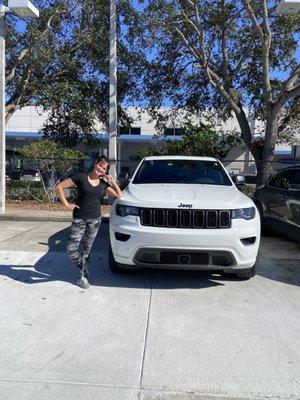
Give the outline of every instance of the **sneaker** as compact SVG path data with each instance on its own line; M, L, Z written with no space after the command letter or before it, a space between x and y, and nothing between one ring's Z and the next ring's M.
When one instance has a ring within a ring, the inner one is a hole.
M88 289L89 288L89 284L88 280L84 277L79 277L77 281L77 285L82 288L84 289Z

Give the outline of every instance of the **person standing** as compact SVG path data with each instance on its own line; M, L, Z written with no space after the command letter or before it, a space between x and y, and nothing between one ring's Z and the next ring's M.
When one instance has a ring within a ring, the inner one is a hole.
M89 276L87 266L93 244L101 223L101 200L105 194L118 198L122 197L122 193L118 185L114 180L112 176L107 174L109 166L106 156L102 156L95 161L92 171L87 173L78 173L69 178L62 181L56 186L55 191L60 200L66 209L71 210L73 214L69 237L67 243L67 251L71 260L78 269L79 273L77 283L82 288L86 289L90 286L88 280ZM64 189L74 187L75 185L77 189L77 198L73 204L68 201L64 193ZM82 242L82 252L79 251L79 247Z

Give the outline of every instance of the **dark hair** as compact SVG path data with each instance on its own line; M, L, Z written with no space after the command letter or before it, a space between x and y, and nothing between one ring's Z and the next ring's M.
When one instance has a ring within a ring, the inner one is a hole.
M102 155L96 159L95 162L97 163L101 162L105 162L107 163L109 162L108 158L104 155Z
M101 162L107 163L107 173L108 173L110 168L110 164L108 158L104 155L102 155L96 159L95 162L97 164Z

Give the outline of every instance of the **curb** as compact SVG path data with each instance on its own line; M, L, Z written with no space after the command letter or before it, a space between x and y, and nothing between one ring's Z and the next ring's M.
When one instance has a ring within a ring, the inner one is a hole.
M72 217L58 216L48 216L50 215L40 216L21 215L13 214L3 214L5 215L0 215L0 221L34 221L55 222L71 222ZM109 220L109 216L103 216L102 218L102 222L107 224Z

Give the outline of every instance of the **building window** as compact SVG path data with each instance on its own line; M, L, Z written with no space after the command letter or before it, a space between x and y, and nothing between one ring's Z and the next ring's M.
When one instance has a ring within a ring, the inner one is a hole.
M134 127L130 128L130 134L133 135L140 135L141 133L141 128L139 127Z
M130 128L120 128L120 135L127 134L129 134Z
M184 134L184 130L181 128L172 127L170 128L165 128L164 131L164 135L169 136L180 136Z
M129 127L125 128L120 128L120 135L126 134L129 135L140 135L141 133L141 127Z
M164 131L164 135L169 136L174 135L174 129L172 128L165 128Z

